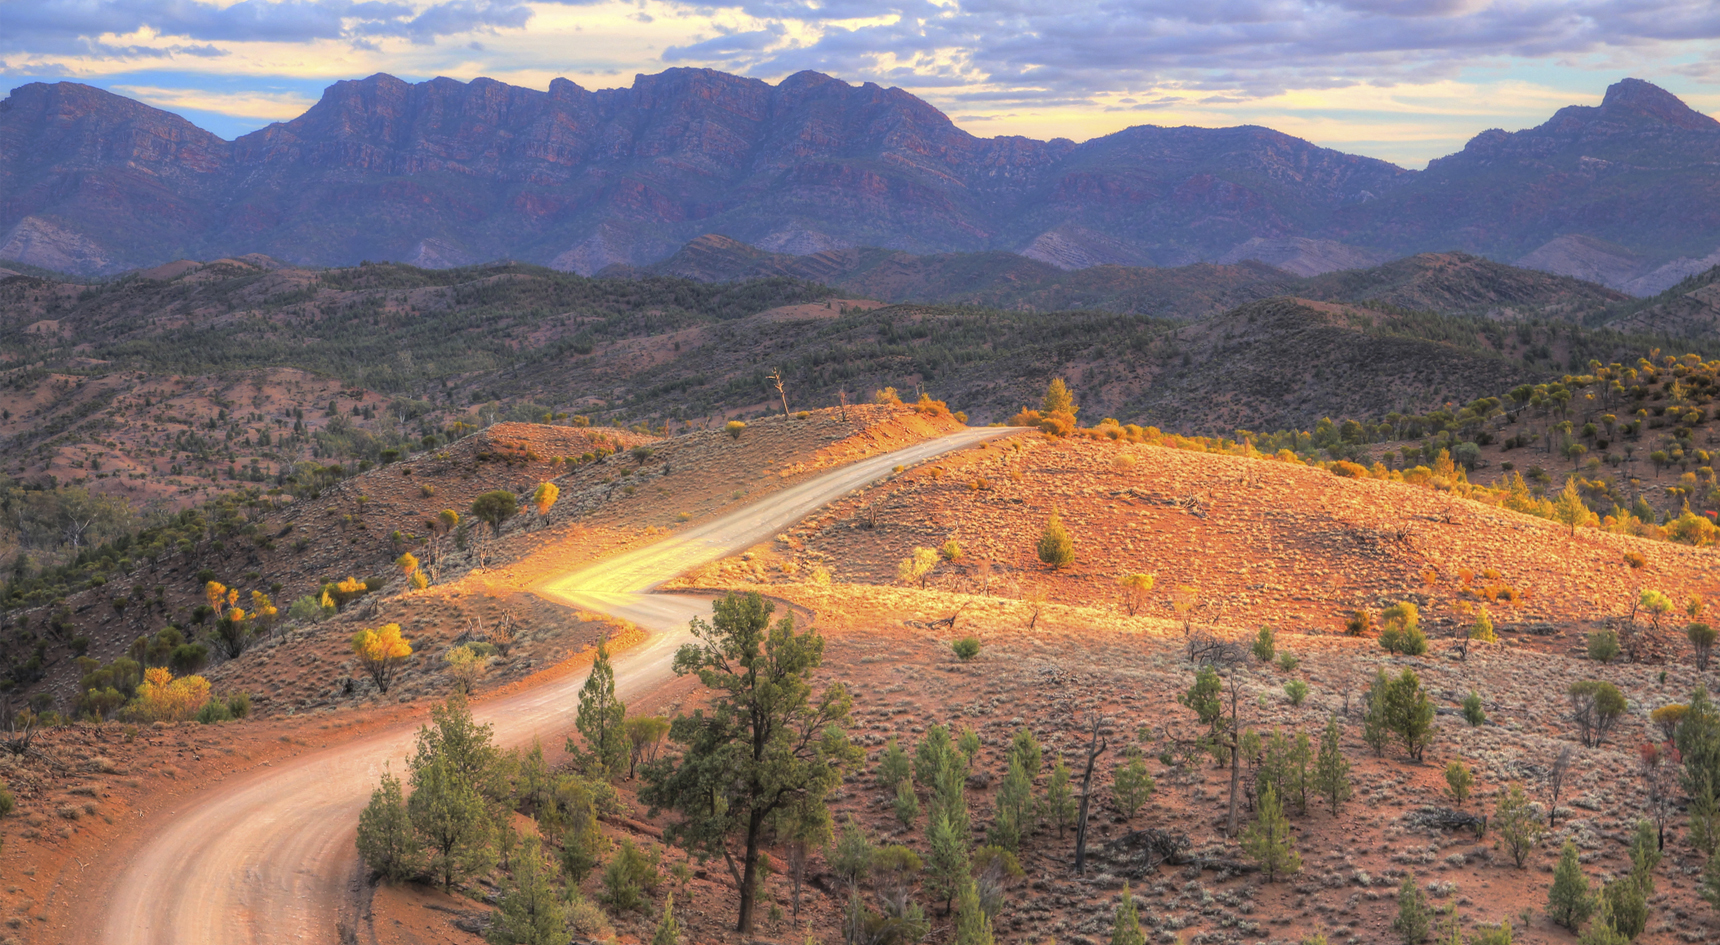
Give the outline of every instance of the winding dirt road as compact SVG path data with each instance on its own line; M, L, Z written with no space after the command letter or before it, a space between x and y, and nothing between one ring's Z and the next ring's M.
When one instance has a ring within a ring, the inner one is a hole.
M415 726L403 726L288 761L186 799L192 806L172 813L145 838L82 928L72 929L72 941L108 945L239 945L243 943L334 943L338 924L361 878L354 842L357 817L388 763L399 773L413 741ZM958 432L853 464L776 493L738 512L544 584L533 590L579 607L630 620L655 636L615 659L617 689L626 697L646 692L670 678L673 653L686 640L690 618L709 613L709 597L649 594L650 589L686 571L766 539L825 504L885 475L897 464L911 464L1011 432L993 427ZM534 737L554 746L572 729L577 692L586 675L573 674L474 707L478 720L493 725L499 744L528 745Z

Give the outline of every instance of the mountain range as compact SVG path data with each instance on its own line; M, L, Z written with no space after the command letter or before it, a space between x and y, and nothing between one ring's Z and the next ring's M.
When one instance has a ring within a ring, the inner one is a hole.
M1649 83L1629 78L1609 87L1601 105L1564 107L1540 127L1514 133L1491 129L1421 172L1324 148L1266 128L1135 127L1084 142L974 137L910 93L803 71L775 85L710 70L675 68L620 89L590 91L559 78L544 92L484 79L408 83L387 75L336 83L305 114L228 142L175 115L80 83L25 84L0 103L0 257L67 272L110 273L174 260L264 253L296 265L330 266L377 258L439 268L505 257L583 273L659 262L699 235L714 232L777 254L804 255L872 246L915 254L1006 251L1067 271L1106 264L1165 267L1258 260L1300 276L1363 267L1419 252L1455 250L1593 281L1648 296L1720 262L1720 124Z

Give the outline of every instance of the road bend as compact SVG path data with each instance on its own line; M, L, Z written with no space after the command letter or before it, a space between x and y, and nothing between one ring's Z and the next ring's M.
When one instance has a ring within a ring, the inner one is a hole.
M340 919L362 877L354 842L357 818L386 768L402 775L417 725L402 725L364 738L264 767L222 785L192 794L142 838L108 890L84 890L86 924L70 929L72 941L108 945L221 945L336 942ZM711 522L543 583L533 591L575 606L630 621L651 634L644 643L616 656L614 667L618 692L630 699L671 679L674 651L690 639L686 627L693 616L710 614L710 596L650 593L661 583L781 532L816 509L888 474L894 466L914 464L1012 431L976 427L848 465L781 491ZM474 705L477 720L491 725L500 745L557 744L573 726L578 691L586 677L580 672Z

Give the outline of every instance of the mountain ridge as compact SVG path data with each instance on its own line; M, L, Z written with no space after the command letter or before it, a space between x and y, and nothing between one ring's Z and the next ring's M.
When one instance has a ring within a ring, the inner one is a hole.
M511 257L582 273L664 259L699 233L721 231L759 247L802 254L872 245L915 253L1009 251L1069 270L1105 264L1172 266L1275 254L1300 273L1452 247L1509 263L1541 253L1542 268L1575 274L1560 239L1583 238L1618 246L1626 262L1601 266L1615 288L1636 279L1643 293L1676 281L1719 249L1720 237L1720 124L1648 82L1615 83L1600 106L1570 106L1525 132L1485 131L1422 173L1321 147L1259 125L1218 128L1136 126L1084 142L973 136L906 91L801 71L775 85L702 68L637 76L632 87L591 91L560 78L542 92L484 78L410 83L385 74L334 83L306 113L227 142L166 111L76 83L25 84L0 103L0 257L85 273L110 273L168 261L261 252L298 265L345 265L367 257L446 267Z

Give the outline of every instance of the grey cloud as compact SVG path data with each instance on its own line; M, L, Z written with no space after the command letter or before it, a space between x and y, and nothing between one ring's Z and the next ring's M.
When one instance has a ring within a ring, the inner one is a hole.
M685 46L671 46L665 49L662 58L667 62L694 60L699 61L728 61L762 51L779 41L785 33L784 26L774 25L764 30L731 33Z
M182 37L203 43L249 41L299 42L384 35L402 35L421 40L476 29L524 26L531 13L521 0L458 0L434 5L420 12L408 4L378 0L245 0L222 8L209 0L0 0L0 15L6 26L0 33L0 49L37 54L59 54L126 57L147 55L144 51L103 45L96 38L105 34L128 34L146 26L162 36ZM211 55L208 45L176 47L176 51L191 55Z

